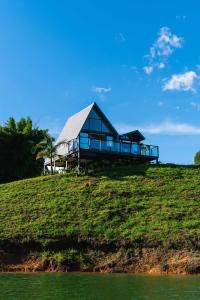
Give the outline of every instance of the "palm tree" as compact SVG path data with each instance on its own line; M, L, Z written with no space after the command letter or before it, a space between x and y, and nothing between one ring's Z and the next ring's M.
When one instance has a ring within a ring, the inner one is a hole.
M67 143L63 141L62 141L56 144L54 143L55 141L56 140L52 137L48 135L47 135L45 139L37 145L37 152L36 159L44 158L42 159L48 158L50 159L51 175L53 174L53 160L55 163L55 159L58 154L57 155L57 151L60 146Z

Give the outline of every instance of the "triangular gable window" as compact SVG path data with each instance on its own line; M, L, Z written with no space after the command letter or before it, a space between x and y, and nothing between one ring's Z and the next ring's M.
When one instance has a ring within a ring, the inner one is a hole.
M89 113L89 118L91 118L100 119L100 118L97 113L93 110Z
M93 110L89 113L89 115L87 119L84 124L82 129L91 131L100 132L111 133L111 132L102 119L96 112L97 111Z

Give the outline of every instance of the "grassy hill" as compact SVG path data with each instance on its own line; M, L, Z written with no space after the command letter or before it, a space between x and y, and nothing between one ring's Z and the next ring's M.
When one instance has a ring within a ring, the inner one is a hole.
M186 249L198 252L200 245L200 169L196 167L156 165L148 166L134 166L114 167L96 175L77 177L71 174L41 177L0 185L0 244L4 250L13 247L7 245L23 246L28 249L40 251L47 257L60 253L60 260L73 259L80 250L85 253L94 250L97 258L98 251L111 252L121 249L138 248ZM65 256L63 251L68 251Z

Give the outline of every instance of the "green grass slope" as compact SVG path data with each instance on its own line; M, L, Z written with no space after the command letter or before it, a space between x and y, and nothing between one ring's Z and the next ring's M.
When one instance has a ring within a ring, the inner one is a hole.
M154 245L173 244L177 247L192 245L197 247L200 234L200 169L195 167L153 165L149 166L134 166L116 167L93 176L57 175L31 179L0 185L0 242L13 241L23 243L29 241L44 244L54 241L73 240L99 242L111 242L119 244L134 243L140 243Z

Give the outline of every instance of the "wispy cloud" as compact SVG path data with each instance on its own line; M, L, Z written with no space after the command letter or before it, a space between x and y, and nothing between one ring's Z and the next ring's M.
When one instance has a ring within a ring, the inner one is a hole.
M190 91L195 92L196 90L195 85L196 81L199 77L197 76L196 72L192 71L188 71L188 72L177 74L172 75L172 77L164 83L163 87L163 91L171 90L184 91Z
M146 74L148 74L148 75L152 73L153 71L153 67L151 66L147 66L143 68Z
M158 64L158 68L161 69L165 68L165 64L161 62L161 63Z
M155 68L161 69L165 68L168 58L177 48L181 48L183 44L183 38L176 35L172 33L168 27L162 27L158 33L158 37L154 43L150 48L149 53L146 57L148 60L148 66L144 66L144 72L145 70L146 74L151 74Z
M101 87L94 87L92 90L97 93L100 94L105 94L106 93L111 92L112 89L111 88Z
M143 126L128 125L124 124L116 126L116 127L120 133L128 132L137 129L144 133L151 134L170 135L200 135L200 126L197 126L185 123L178 123L171 121L167 120L157 124L150 124Z

